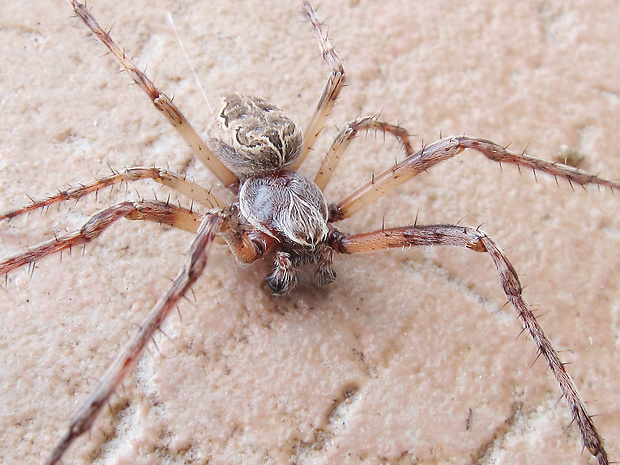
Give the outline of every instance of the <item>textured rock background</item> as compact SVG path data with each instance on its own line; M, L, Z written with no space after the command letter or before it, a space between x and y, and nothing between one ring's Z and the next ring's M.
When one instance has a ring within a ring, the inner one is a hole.
M66 463L292 463L595 463L584 454L570 417L554 380L536 354L505 301L488 257L463 250L409 250L335 259L339 279L325 291L305 287L281 300L269 297L262 286L268 263L240 269L223 246L212 253L209 270L194 289L195 304L184 303L158 338L91 431L68 452ZM445 1L326 1L318 8L349 74L349 83L304 173L314 173L337 128L350 119L380 112L383 119L403 123L415 136L416 147L443 135L468 133L552 160L564 144L584 155L581 167L605 177L620 179L620 101L617 20L620 10L618 2L523 1L514 4L477 0L463 4ZM506 250L526 286L526 297L544 315L540 321L561 352L604 437L612 460L620 461L619 338L620 305L618 196L592 189L571 189L567 183L499 167L474 153L466 153L403 186L372 208L341 224L344 231L364 231L414 222L480 225ZM0 428L3 432L1 463L36 463L49 452L76 409L180 267L192 236L150 225L121 222L84 251L39 262L32 278L26 269L12 274L0 294ZM132 165L155 165L186 173L208 187L214 178L190 159L181 139L97 44L62 1L6 4L0 23L0 46L4 52L0 80L0 210L6 210L56 191ZM132 3L91 1L96 17L175 101L197 128L205 127L209 113L165 16L170 11L210 101L232 90L262 96L282 107L302 126L308 121L328 73L295 1L178 2L137 0ZM69 204L0 226L0 255L6 256L80 224L96 210L124 198L168 196L146 182L98 199ZM401 156L393 143L371 135L354 143L326 193L335 202Z

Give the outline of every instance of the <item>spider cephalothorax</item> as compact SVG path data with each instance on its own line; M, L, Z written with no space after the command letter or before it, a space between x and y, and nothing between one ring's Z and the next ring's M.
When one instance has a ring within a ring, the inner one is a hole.
M336 277L331 269L331 254L325 254L325 242L328 235L328 207L321 190L310 180L300 173L293 171L283 170L256 177L251 177L242 182L239 192L239 210L244 219L258 230L275 239L278 249L274 272L268 277L267 282L273 293L280 294L289 291L296 281L296 270L301 264L319 263L315 280L316 284L328 284Z

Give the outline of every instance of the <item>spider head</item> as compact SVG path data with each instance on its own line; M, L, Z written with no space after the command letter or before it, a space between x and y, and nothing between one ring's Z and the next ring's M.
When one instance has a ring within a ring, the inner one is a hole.
M326 284L334 280L335 275L331 267L331 250L326 243L329 234L328 221L328 208L322 192L314 183L298 172L285 170L258 177L252 177L245 180L239 189L239 214L254 228L274 238L278 242L274 262L274 271L267 279L268 286L274 294L284 294L294 287L300 267L310 264L319 264L313 280L318 284Z
M242 216L253 226L259 230L275 238L289 248L303 250L313 250L326 241L328 233L328 211L327 204L320 189L312 182L298 172L284 170L260 177L249 178L242 183L239 193L239 209Z

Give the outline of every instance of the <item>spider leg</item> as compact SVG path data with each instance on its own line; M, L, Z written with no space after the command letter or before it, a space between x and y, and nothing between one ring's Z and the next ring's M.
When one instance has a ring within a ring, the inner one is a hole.
M409 141L409 134L405 129L397 125L380 121L373 115L368 117L360 118L346 124L336 137L325 157L314 180L318 187L323 190L329 181L342 155L349 145L352 140L362 131L367 132L373 130L382 132L385 134L390 134L397 138L401 143L405 152L407 157L413 155L413 150Z
M155 85L143 72L139 70L133 62L125 53L112 39L108 32L101 27L87 8L76 0L67 0L77 15L109 50L126 72L130 75L133 80L149 97L156 108L163 113L168 120L176 129L191 149L194 155L203 162L208 169L227 187L235 183L237 178L215 155L206 145L185 117L168 96L159 90Z
M46 465L52 465L58 463L65 451L77 437L89 430L98 413L105 404L107 400L131 370L143 349L152 338L155 331L159 328L170 312L203 272L207 262L208 251L211 244L224 223L224 219L214 214L209 214L203 220L198 229L197 235L192 244L187 262L176 278L166 294L154 307L136 335L129 342L107 370L97 389L79 409L71 421L68 428L46 461Z
M541 172L584 186L589 183L620 190L620 182L606 180L597 176L588 174L578 169L564 164L547 161L530 156L511 153L501 146L488 140L472 138L464 137L448 137L435 142L378 175L333 207L333 222L349 217L361 209L373 203L382 196L390 192L400 185L437 164L458 155L467 148L478 151L491 160L500 163L508 163L529 168L537 172Z
M224 208L227 204L208 191L196 184L169 171L158 168L133 167L100 179L88 184L84 184L77 187L67 189L40 201L34 201L30 205L0 215L0 221L9 220L17 216L48 207L56 203L71 200L78 200L86 196L97 192L107 187L144 179L150 179L167 186L209 208Z
M236 258L241 263L246 264L250 264L259 259L276 244L276 239L246 224L242 225L239 220L238 212L234 206L231 210L231 214L227 215L225 226L221 228L220 235Z
M25 265L31 264L44 257L92 241L116 221L123 218L152 221L165 224L194 233L196 232L203 215L184 208L160 202L150 201L131 202L127 201L114 205L95 214L77 231L51 240L20 254L0 262L0 274L5 274L15 269Z
M480 230L456 225L431 225L427 226L414 226L388 229L367 233L347 236L335 231L332 234L330 245L338 252L347 254L385 249L418 246L449 246L464 247L480 252L488 252L499 274L503 291L514 308L524 328L534 340L540 355L544 357L559 385L563 396L567 401L573 417L579 428L585 447L598 459L599 465L605 465L609 463L601 438L572 379L567 372L556 351L542 329L522 295L522 289L517 273L506 256L493 240Z
M322 55L327 64L331 67L331 71L324 89L313 115L303 137L304 143L302 152L288 168L294 170L298 169L312 148L318 136L325 126L325 122L332 110L345 82L345 72L341 60L336 53L329 40L327 32L312 6L306 0L302 4L302 13L311 23Z

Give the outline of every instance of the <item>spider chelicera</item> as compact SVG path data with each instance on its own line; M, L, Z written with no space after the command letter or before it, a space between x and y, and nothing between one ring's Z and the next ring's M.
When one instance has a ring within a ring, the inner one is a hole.
M587 176L571 168L505 152L502 147L483 140L464 137L446 138L417 152L412 149L406 132L401 127L370 118L359 119L345 127L334 144L333 158L327 157L314 185L295 172L321 129L344 80L344 72L310 6L305 4L304 10L314 26L323 54L333 70L322 101L304 137L305 145L301 147L301 136L277 108L259 99L234 95L226 97L208 134L208 145L219 154L229 153L224 166L215 159L203 156L208 150L201 148L202 159L224 185L230 186L236 192L240 185L239 206L228 207L224 202L197 186L164 170L133 168L87 186L74 189L6 215L5 219L70 198L77 198L110 185L150 178L186 194L195 201L213 209L211 214L199 213L164 203L147 201L127 202L111 207L91 220L83 231L91 229L96 236L109 219L119 217L155 221L195 232L202 223L190 260L192 271L179 277L179 283L189 277L185 284L177 284L178 294L184 293L201 271L203 255L201 249L207 248L216 232L220 233L241 261L252 262L270 250L274 255L274 270L266 280L271 291L280 294L288 292L295 284L300 268L318 285L328 285L335 278L331 263L333 253L353 253L383 248L416 245L456 245L491 254L503 277L504 287L519 307L523 305L519 298L520 290L510 266L491 240L477 229L460 226L439 226L384 229L368 235L346 236L331 225L373 203L376 198L437 163L458 154L464 148L473 148L505 163L516 163L580 183L592 182L617 188L619 184ZM320 193L326 184L346 142L357 134L369 130L381 131L399 139L407 154L406 160L398 165L398 169L379 175L354 194L338 204L328 205ZM3 263L2 271L7 272L62 248L80 244L90 233L83 232L76 236L58 237L42 248ZM237 163L240 149L233 146L240 141L252 152L251 161L262 151L252 138L256 133L276 149L257 159L271 159L266 170L264 161ZM84 428L79 427L68 433L50 460L52 464L76 436L84 432L94 418L94 413L79 416L76 424L86 423ZM142 325L143 336L131 353L133 361L160 324L156 323ZM120 381L118 377L106 375L109 386L101 396L91 398L91 405L101 406ZM169 118L178 121L179 114L166 99L159 97L155 105L167 107L165 112ZM238 120L240 128L228 142L233 148L226 148L224 126L234 126ZM242 134L253 111L257 111L258 124L250 126L249 137ZM273 192L298 199L292 203L281 199L274 201L270 189L274 184L278 186ZM162 308L164 313L176 306L176 297L165 300ZM182 127L181 132L187 138L194 138L193 133ZM604 454L595 446L590 446L599 452L599 462L604 463ZM278 221L265 220L277 211ZM83 17L89 19L88 12L77 6ZM284 161L271 158L275 154L283 154ZM298 186L287 192L285 186ZM267 113L270 121L260 120ZM135 70L129 61L127 67Z

